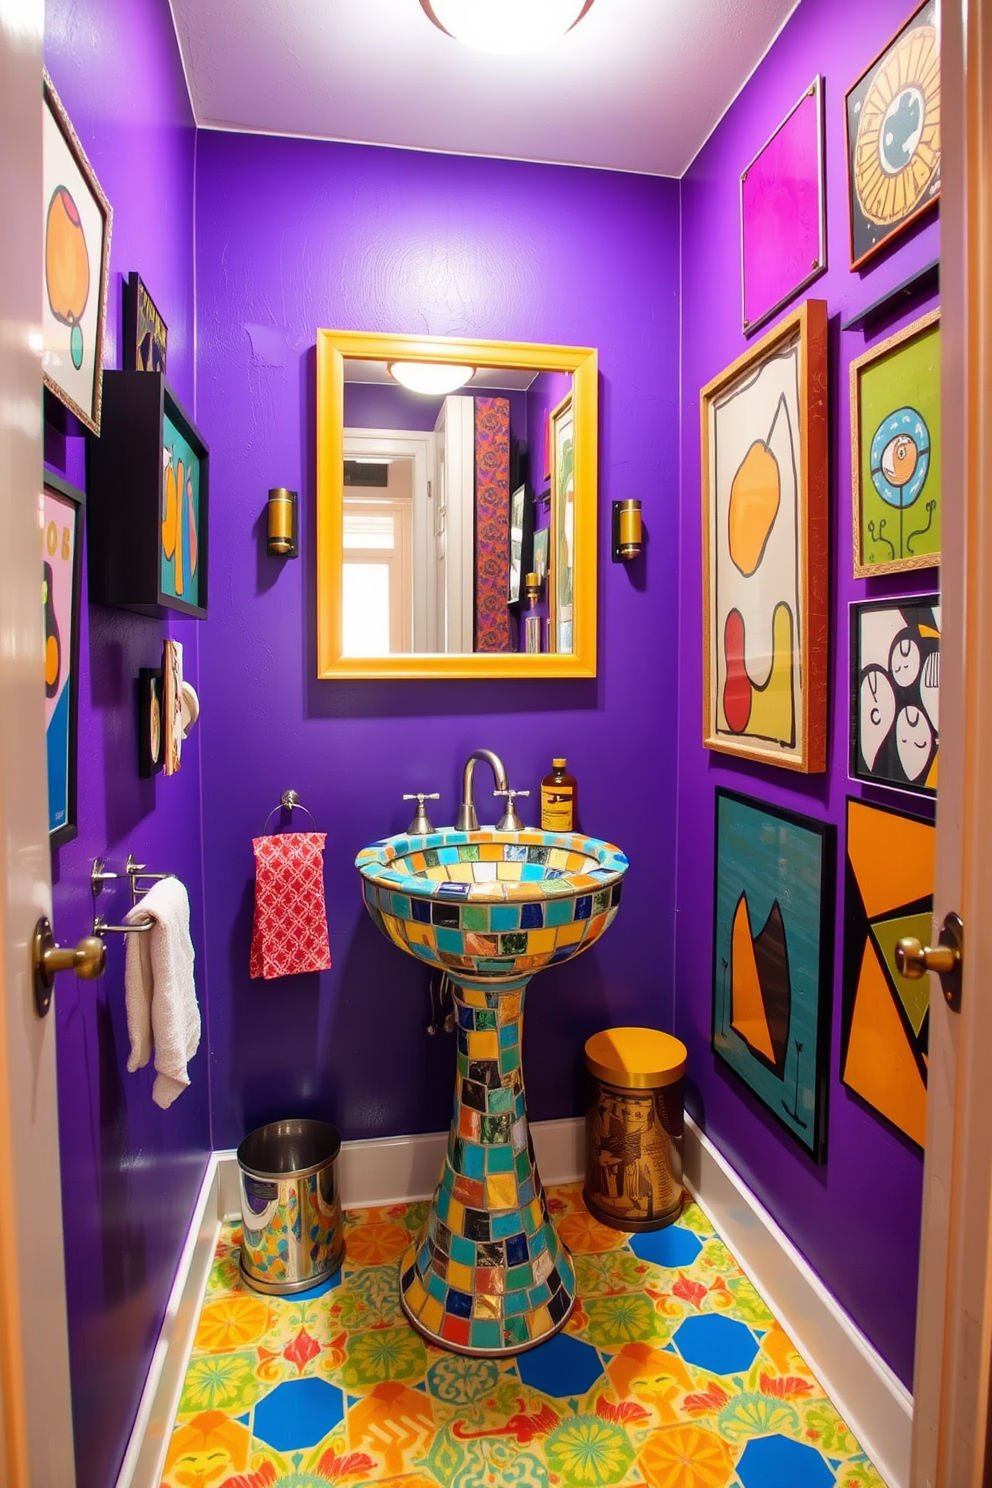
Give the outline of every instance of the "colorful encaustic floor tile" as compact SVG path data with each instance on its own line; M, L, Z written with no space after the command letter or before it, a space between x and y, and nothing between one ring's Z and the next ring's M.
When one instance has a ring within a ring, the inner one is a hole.
M514 1358L473 1358L436 1348L407 1324L399 1304L399 1262L425 1221L425 1204L347 1211L345 1260L340 1271L320 1288L288 1298L255 1295L238 1278L239 1225L225 1225L218 1244L166 1461L163 1488L321 1488L373 1484L401 1488L625 1488L886 1488L788 1337L695 1204L688 1203L677 1225L633 1236L601 1226L584 1208L579 1184L547 1188L548 1207L574 1260L579 1297L562 1333Z

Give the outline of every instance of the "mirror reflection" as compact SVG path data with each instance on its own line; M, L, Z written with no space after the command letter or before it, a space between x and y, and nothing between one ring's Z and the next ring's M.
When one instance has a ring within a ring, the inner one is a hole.
M596 357L587 349L318 332L318 675L595 675ZM447 383L455 391L418 393L401 384L429 373L436 386L456 361L464 365Z

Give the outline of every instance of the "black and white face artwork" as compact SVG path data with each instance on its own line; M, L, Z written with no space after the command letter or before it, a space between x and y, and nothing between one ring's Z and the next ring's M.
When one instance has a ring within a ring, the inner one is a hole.
M940 616L939 595L852 605L852 748L851 771L853 777L931 794L936 791L939 732Z

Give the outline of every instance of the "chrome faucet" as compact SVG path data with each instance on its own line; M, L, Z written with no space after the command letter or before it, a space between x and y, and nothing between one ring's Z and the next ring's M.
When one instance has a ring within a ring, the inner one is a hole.
M473 784L476 761L483 760L488 762L493 771L495 782L494 796L503 796L506 800L506 809L496 826L497 831L518 831L523 829L523 824L514 807L514 798L518 796L529 796L529 791L514 791L509 788L506 770L501 760L493 751L486 749L477 749L470 754L464 768L463 775L462 801L456 819L455 828L459 831L475 831L479 825L473 797Z

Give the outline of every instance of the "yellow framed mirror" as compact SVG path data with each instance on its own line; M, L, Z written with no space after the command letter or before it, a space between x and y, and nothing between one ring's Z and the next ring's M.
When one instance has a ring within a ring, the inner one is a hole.
M597 579L598 378L596 349L527 343L322 330L317 331L317 605L317 673L319 678L590 678L596 675ZM569 385L564 399L556 396L546 517L550 538L543 588L553 600L554 625L545 629L549 649L525 653L526 601L506 603L517 612L509 629L513 649L471 649L474 617L470 576L453 579L474 535L474 511L459 522L457 503L439 483L467 440L466 408L477 389L527 388L533 379L557 374L553 386ZM445 399L448 433L432 444L421 419L419 429L346 426L346 390L351 379L393 385L385 369L395 363L466 367L474 376L463 392ZM355 466L376 465L375 489L354 488ZM406 487L419 481L427 493L423 519ZM571 632L562 621L566 597L571 613ZM438 637L455 638L451 648L440 649ZM417 587L425 573L428 592L423 596ZM355 614L372 617L363 630ZM390 492L396 463L396 495Z

